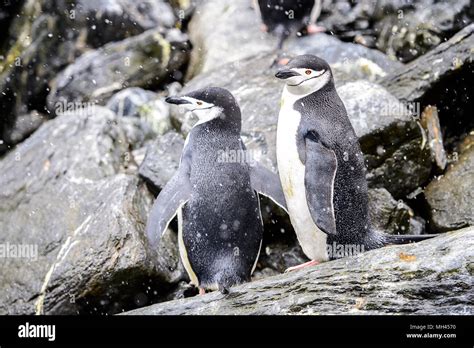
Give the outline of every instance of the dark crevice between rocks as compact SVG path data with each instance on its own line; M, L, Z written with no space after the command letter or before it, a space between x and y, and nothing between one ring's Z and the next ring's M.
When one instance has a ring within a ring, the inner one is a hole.
M12 0L8 1L3 1L0 12L0 27L5 29L2 29L2 33L0 35L0 55L4 54L8 49L11 45L11 43L7 41L9 32L6 28L10 28L10 25L15 17L20 11L20 10L23 5L24 1L22 0Z
M474 110L474 104L471 90L474 83L474 62L466 65L460 69L442 79L428 90L418 102L420 103L420 110L423 111L427 106L432 105L437 106L444 146L448 157L448 162L454 163L459 150L458 145L474 128L474 118L471 111ZM416 214L426 220L426 234L441 233L433 227L431 221L431 210L424 195L420 193L413 198L407 201ZM433 166L429 179L424 183L423 188L425 186L439 175L444 174L449 167L449 163L443 172L437 166ZM466 226L458 226L461 228Z
M472 92L472 87L474 83L474 62L465 64L461 69L447 76L434 85L428 90L420 101L422 110L429 105L434 105L438 108L438 112L443 135L443 139L445 148L449 154L456 151L459 143L468 133L474 129L474 119L473 114L474 106Z
M194 294L193 288L187 288L181 281L177 284L167 283L155 275L144 273L142 269L132 270L128 269L114 274L113 278L109 280L99 287L95 293L91 293L79 298L75 299L75 305L77 314L100 315L111 315L165 301L171 300L170 296L180 292L186 297Z
M286 268L308 261L297 241L296 235L287 215L283 210L276 205L267 197L260 196L260 204L264 226L264 232L261 250L254 277L257 278L262 278L270 275L284 272Z

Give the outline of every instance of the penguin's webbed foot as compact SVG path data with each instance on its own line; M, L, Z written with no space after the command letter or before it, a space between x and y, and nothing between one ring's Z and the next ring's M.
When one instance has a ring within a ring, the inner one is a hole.
M268 32L268 26L264 24L261 24L260 29L262 32Z
M290 59L286 57L281 57L276 60L277 65L282 66L283 66L287 65Z
M312 35L318 33L325 32L326 30L326 28L319 26L315 24L309 24L306 28L308 35Z
M199 287L199 295L205 295L206 294L206 290L203 288Z
M307 267L312 266L318 265L321 262L314 260L312 260L307 262L296 266L290 267L285 270L285 274L286 273L297 270Z

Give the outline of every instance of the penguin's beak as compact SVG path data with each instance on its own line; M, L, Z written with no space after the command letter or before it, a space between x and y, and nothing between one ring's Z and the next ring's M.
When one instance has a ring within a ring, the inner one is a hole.
M191 102L183 98L177 97L167 97L165 100L167 103L179 105L184 104L192 104Z
M275 75L276 78L283 79L287 79L295 76L299 76L299 74L287 68L286 68L279 70Z

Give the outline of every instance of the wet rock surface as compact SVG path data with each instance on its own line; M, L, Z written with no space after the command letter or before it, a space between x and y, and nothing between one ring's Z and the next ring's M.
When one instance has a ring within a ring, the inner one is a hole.
M127 87L146 87L151 88L157 86L169 77L169 71L179 70L187 60L187 52L188 48L186 35L177 31L169 32L167 37L163 37L159 31L151 30L137 36L118 42L108 44L97 50L88 52L83 55L59 74L53 82L51 91L48 97L49 108L53 111L59 105L67 104L70 99L80 103L104 104L115 92Z
M404 100L416 101L422 99L429 90L433 88L435 84L439 83L451 75L459 73L472 71L472 54L471 50L474 40L474 24L471 24L458 33L448 41L441 44L430 52L405 66L405 68L386 77L382 83L392 93L398 98Z
M474 15L472 11L472 4L467 0L459 1L445 1L441 2L431 1L425 1L413 2L412 6L405 8L401 6L391 15L385 17L377 23L375 27L378 34L378 38L376 43L377 47L392 57L397 57L404 62L408 62L426 53L444 41L451 38L454 34L463 28L467 23L471 22Z
M234 315L331 314L403 314L434 315L458 314L469 315L474 313L473 301L472 262L474 255L474 232L472 228L449 233L421 243L402 246L393 246L368 252L349 258L328 262L303 270L267 278L235 287L227 297L217 292L198 297L159 304L128 312L129 315L192 315L205 314Z
M263 32L259 29L260 21L257 14L251 7L249 2L240 0L236 1L226 0L212 0L203 2L197 9L189 26L190 38L196 49L192 52L191 67L187 75L191 77L198 74L210 71L229 62L237 62L259 54L269 54L269 66L277 56L276 48L277 40L274 36ZM325 59L330 63L343 62L360 59L362 57L376 64L377 68L383 72L392 71L401 66L398 62L390 59L380 52L358 45L343 42L332 36L325 33L301 38L295 36L288 39L283 49L283 53L292 55L307 54L315 54Z
M163 1L140 1L126 0L110 1L102 0L96 1L28 0L23 2L15 1L11 3L22 3L18 10L18 16L13 18L3 51L0 55L0 111L5 119L0 125L0 138L6 137L17 116L35 109L41 112L45 111L45 100L49 92L49 85L59 72L81 55L90 49L99 47L109 42L121 40L141 33L151 28L164 32L173 26L175 19L171 6ZM95 76L85 76L89 81L97 77L97 71Z
M28 113L17 117L12 127L8 132L0 145L0 153L5 152L10 146L10 148L24 140L41 126L45 122L49 119L46 116L35 111L32 111Z
M184 143L183 137L175 131L170 131L152 142L149 143L147 147L145 157L139 168L139 173L151 186L153 191L157 192L163 188L166 183L170 180L178 168Z
M1 265L0 310L3 314L30 314L37 313L62 314L92 311L95 306L97 313L114 313L132 304L135 293L126 290L131 287L138 287L154 278L153 284L165 284L162 288L166 289L183 277L183 270L178 262L176 237L164 239L159 263L163 268L155 270L150 264L145 251L143 231L152 197L136 176L125 173L123 154L127 152L129 143L116 115L104 108L92 108L81 113L65 114L44 125L30 138L1 161L0 219L2 227L1 243L34 245L38 256L34 259L9 258ZM151 299L157 295L147 294Z
M162 135L171 129L170 108L169 106L159 94L137 87L131 87L122 90L112 96L105 106L115 112L119 116L134 117L139 118L144 121L155 134Z
M473 314L472 282L473 228L451 233L442 233L474 224L473 200L472 89L474 72L472 58L472 6L469 1L325 0L318 23L327 29L326 33L288 38L279 53L275 37L260 30L260 20L248 0L169 0L73 0L10 0L0 10L0 38L0 249L12 252L19 246L36 248L35 257L5 257L0 264L0 314L113 314L172 300L136 311L132 314L371 314L390 313L413 314ZM318 55L330 63L338 90L360 142L368 169L370 215L374 227L386 233L401 234L441 233L438 238L415 245L392 246L289 274L281 274L287 268L308 261L301 249L287 215L267 198L260 197L265 234L253 282L235 288L226 299L216 292L200 298L186 299L196 294L178 257L176 220L171 223L155 256L149 255L143 230L154 198L177 170L185 139L195 120L164 99L210 85L228 88L241 105L243 120L242 137L253 158L276 172L276 131L282 85L273 75L279 67L275 60L308 53Z
M412 234L416 235L423 234L425 229L425 221L420 218L416 218L413 210L402 200L395 200L386 189L382 188L369 190L369 206L370 218L373 224L374 228L385 233L394 234Z
M471 134L461 145L461 151L457 161L450 165L445 174L432 181L426 188L424 194L430 207L431 215L431 222L436 230L443 231L474 224L474 188L472 184L474 181L474 134Z

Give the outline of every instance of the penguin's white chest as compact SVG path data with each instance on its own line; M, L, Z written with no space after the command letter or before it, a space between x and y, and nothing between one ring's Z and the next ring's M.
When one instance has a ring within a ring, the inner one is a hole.
M313 220L306 200L305 177L305 167L299 158L297 147L296 138L298 128L301 118L301 114L293 108L293 102L285 102L283 98L282 106L279 116L277 134L277 155L278 167L280 178L284 192L290 219L297 235L298 240L304 252L311 260L324 261L328 260L326 241L327 236L315 224Z

